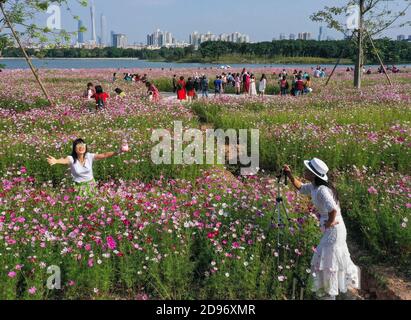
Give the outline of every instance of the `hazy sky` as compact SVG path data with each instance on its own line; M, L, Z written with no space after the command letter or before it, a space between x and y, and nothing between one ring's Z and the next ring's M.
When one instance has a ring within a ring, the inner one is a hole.
M205 33L209 31L216 34L233 32L237 31L249 35L252 42L263 41L270 41L274 38L279 38L280 33L285 33L287 37L291 33L297 34L304 31L311 32L313 38L317 38L320 24L312 22L309 18L311 14L327 5L329 6L341 4L344 0L239 0L225 1L221 0L94 0L96 11L96 21L97 37L99 34L101 13L107 17L108 33L112 30L118 33L123 33L127 35L129 44L142 42L146 43L146 35L158 28L171 32L178 41L188 41L188 35L194 31ZM80 16L88 30L85 35L85 40L89 40L91 36L90 29L90 10L77 4L76 0L69 0L73 14ZM64 9L63 11L62 27L69 31L76 31L77 24ZM390 30L384 34L395 38L399 34L411 35L411 27ZM330 30L325 30L325 36L329 35L335 38L342 38L340 34ZM411 12L407 12L407 18L411 21ZM402 2L394 1L394 5Z

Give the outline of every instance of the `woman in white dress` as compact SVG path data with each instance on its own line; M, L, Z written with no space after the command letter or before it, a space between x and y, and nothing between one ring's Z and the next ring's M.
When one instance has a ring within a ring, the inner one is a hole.
M257 96L256 83L256 79L254 75L252 73L250 83L250 90L249 95L252 96Z
M319 212L320 216L320 224L323 235L319 244L316 249L311 261L311 269L314 282L313 292L316 291L318 297L327 300L334 300L339 293L346 293L348 289L358 289L360 286L360 269L352 262L346 241L347 230L344 223L336 190L328 181L327 173L329 169L325 163L319 159L315 158L304 162L306 169L303 177L311 183L304 184L292 175L291 171L289 166L285 165L283 169L295 187L300 193L311 196L312 201Z
M267 84L267 79L265 74L263 74L260 80L259 85L259 96L265 97L264 96Z

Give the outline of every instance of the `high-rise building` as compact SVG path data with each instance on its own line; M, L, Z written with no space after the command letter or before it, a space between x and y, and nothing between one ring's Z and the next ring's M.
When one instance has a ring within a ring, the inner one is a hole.
M398 35L397 37L397 41L404 41L406 38L406 36L404 35Z
M113 47L115 46L114 38L115 32L112 30L110 33L110 46Z
M96 42L96 35L95 18L95 10L94 1L92 0L91 3L90 9L91 19L91 42L95 44Z
M84 43L84 34L82 30L83 26L83 24L82 20L79 20L78 23L78 37L77 42L80 44Z
M296 39L296 35L294 34L290 34L289 36L289 40L295 40Z
M318 41L322 41L323 37L322 39L323 35L323 27L321 26L320 25L319 30Z
M171 33L166 31L164 32L159 29L157 29L154 33L150 34L147 35L147 44L148 46L157 47L169 46L173 44L173 38Z
M200 34L196 31L189 35L189 44L198 47L201 43L209 41L216 41L233 42L235 43L250 42L250 39L248 35L245 35L238 32L236 32L229 34L223 33L218 36L217 36L213 34L209 31L205 34Z
M101 18L101 26L100 41L100 45L105 46L107 46L107 41L108 43L107 36L107 22L106 15L105 17L102 13Z
M126 48L127 46L127 38L125 34L113 34L113 46L117 48Z
M298 34L298 39L301 40L310 40L311 38L311 33L307 32L303 32Z
M281 33L279 39L280 40L286 40L286 37L284 33Z

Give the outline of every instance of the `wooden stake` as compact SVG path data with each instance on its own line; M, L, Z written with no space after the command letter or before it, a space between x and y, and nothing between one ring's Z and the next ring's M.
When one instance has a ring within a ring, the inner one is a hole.
M341 52L339 57L333 69L326 82L325 86L327 86L333 75L338 65L339 65L343 55L346 49L345 47ZM348 42L350 43L353 37L354 33L353 33L349 39Z
M384 73L386 76L390 85L392 85L392 82L389 76L388 75L387 71L379 54L378 53L377 48L375 46L371 36L368 32L367 30L366 32L369 38L376 55L379 61L381 66L383 69Z

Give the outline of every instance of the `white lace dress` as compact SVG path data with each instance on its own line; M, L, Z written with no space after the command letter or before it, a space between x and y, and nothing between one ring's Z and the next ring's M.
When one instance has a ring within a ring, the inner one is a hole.
M319 244L316 249L311 261L311 268L314 281L314 286L313 291L330 295L335 297L339 292L346 293L348 288L360 288L360 269L352 262L346 241L347 231L341 213L340 207L334 199L332 191L328 187L324 186L317 187L312 184L304 184L300 190L300 193L311 196L314 205L320 213L320 224L323 235ZM328 219L328 215L334 208L337 212L335 220L340 223L331 228L325 229L324 225Z

